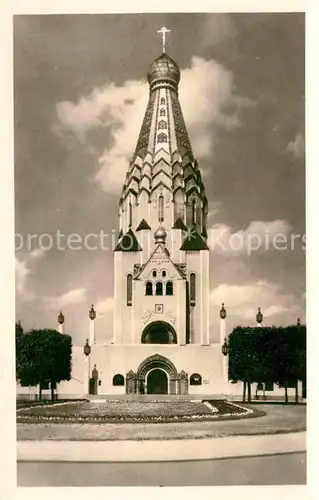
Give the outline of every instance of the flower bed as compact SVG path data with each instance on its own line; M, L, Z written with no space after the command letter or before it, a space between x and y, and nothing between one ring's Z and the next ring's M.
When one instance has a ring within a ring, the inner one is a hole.
M18 409L17 414L17 422L24 423L107 423L154 423L211 421L219 419L242 418L260 415L262 413L246 407L224 401L170 401L129 402L117 401L108 401L102 404L98 404L83 401L61 402L50 405L42 405Z

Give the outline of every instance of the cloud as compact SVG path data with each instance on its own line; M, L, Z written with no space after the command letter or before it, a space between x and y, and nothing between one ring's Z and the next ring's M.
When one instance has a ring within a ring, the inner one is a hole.
M97 312L97 314L101 315L105 315L110 313L111 311L113 315L114 303L114 298L112 297L106 297L105 299L101 300L96 304L95 308Z
M24 258L20 257L20 260L17 256L15 259L15 280L17 296L19 300L24 302L28 302L32 301L36 299L36 295L29 287L28 281L28 277L35 271L35 266L36 262L43 258L45 251L41 249L35 249L26 255Z
M254 322L258 307L261 307L265 322L268 320L272 321L273 317L286 313L296 318L302 313L300 303L295 295L283 292L281 286L275 283L264 280L261 280L240 285L232 284L221 284L211 291L210 296L210 301L212 306L220 307L220 303L224 302L229 316L235 316L245 320Z
M305 142L303 134L300 132L298 132L294 140L289 142L286 149L287 152L291 153L296 160L301 159L304 157L305 149Z
M148 84L141 81L127 81L119 87L110 82L101 88L96 88L86 97L82 97L75 103L68 101L57 103L56 110L58 121L54 129L61 134L71 133L91 151L92 145L86 143L89 131L99 128L104 128L110 143L97 160L100 167L95 179L106 192L118 193L122 186L124 179L139 133L147 103L148 95ZM194 151L199 160L209 158L213 151L214 143L213 125L220 126L227 130L232 130L240 125L240 110L245 107L255 105L249 98L237 95L235 91L232 72L228 70L214 60L206 60L196 56L192 58L190 68L182 70L180 89L180 100ZM223 110L227 107L231 112L227 113Z
M252 221L246 229L234 232L231 227L223 224L214 224L208 231L208 243L210 248L213 252L221 254L236 255L245 254L250 256L253 251L260 250L268 250L273 248L285 250L290 248L290 240L288 236L291 228L287 221L283 220L276 220L272 221Z
M16 286L16 290L20 299L22 299L26 300L29 298L30 294L27 289L27 278L31 271L30 270L27 266L25 261L19 260L16 256L15 263L15 274Z
M44 298L44 302L47 309L59 310L68 306L80 303L86 298L86 288L77 288L67 292L60 296L56 297L48 297Z

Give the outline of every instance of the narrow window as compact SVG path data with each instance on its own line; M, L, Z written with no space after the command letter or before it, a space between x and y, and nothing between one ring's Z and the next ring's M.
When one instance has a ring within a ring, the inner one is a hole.
M166 115L165 110L163 107L161 110L160 108L160 116L165 116Z
M132 204L130 201L129 206L129 227L133 226L132 225Z
M160 100L160 104L163 105L165 105L165 99L163 96Z
M166 272L164 269L162 272L162 277L166 277Z
M166 284L166 295L172 296L173 294L173 283L170 281L169 280Z
M157 282L156 285L156 295L159 296L163 295L163 284L161 282Z
M133 285L133 279L132 274L128 274L127 277L127 305L130 306L132 305L132 301L133 289L132 291Z
M192 201L192 223L195 227L196 223L196 202L194 198Z
M163 133L161 133L158 135L157 142L160 143L167 143L167 135Z
M153 284L151 282L147 282L146 284L145 295L150 296L154 295L153 294Z
M152 276L155 277L157 276L157 272L155 270L152 272Z
M196 277L195 273L191 273L190 276L190 304L194 306L196 303Z
M159 222L163 222L164 220L164 198L161 194L158 199L158 218Z
M160 120L158 124L158 128L159 130L163 129L167 129L167 125L166 121L162 120Z

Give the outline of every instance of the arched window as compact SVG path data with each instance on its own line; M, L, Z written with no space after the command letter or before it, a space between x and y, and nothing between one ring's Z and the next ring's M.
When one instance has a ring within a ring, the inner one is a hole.
M152 273L153 278L154 277L157 277L157 273L155 269Z
M165 105L165 99L163 96L160 100L160 104L163 105Z
M153 284L150 282L146 282L145 295L150 296L154 295L153 294Z
M129 202L129 219L128 224L130 228L132 225L132 204L133 203Z
M196 277L195 273L191 273L190 276L190 303L191 305L195 305L196 303Z
M162 277L166 277L166 272L164 269L162 272Z
M156 285L156 290L155 294L158 296L159 296L163 295L163 284L161 282L157 282Z
M112 383L113 383L113 386L124 386L124 376L120 374L115 374L117 375L114 375Z
M169 281L166 284L166 295L172 296L173 294L173 282Z
M161 133L158 135L157 142L160 143L167 143L167 135L163 133Z
M161 194L158 199L158 218L159 222L163 222L164 220L164 198Z
M197 373L193 373L190 377L190 385L201 385L202 383L202 379L201 375Z
M192 224L195 225L196 225L196 202L194 198L192 201Z
M159 130L163 129L167 129L167 122L163 120L160 120L158 124L158 128Z
M127 306L131 306L132 304L133 286L133 279L132 274L128 274L127 277Z
M165 110L165 108L161 108L160 111L160 116L165 116L166 115Z

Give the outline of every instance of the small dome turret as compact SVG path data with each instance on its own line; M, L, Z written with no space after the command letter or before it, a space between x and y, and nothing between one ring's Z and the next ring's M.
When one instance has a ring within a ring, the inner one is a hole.
M165 245L167 233L163 227L159 227L154 234L155 242L156 243L164 243Z

